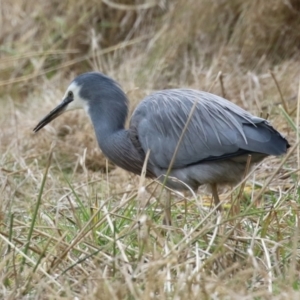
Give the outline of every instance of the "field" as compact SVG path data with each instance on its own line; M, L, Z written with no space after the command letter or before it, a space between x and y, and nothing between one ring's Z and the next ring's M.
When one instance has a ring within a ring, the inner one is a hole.
M300 162L299 138L300 102L300 5L298 0L137 0L67 1L18 0L0 2L0 219L0 299L300 299L300 252L299 178ZM130 98L130 114L143 97L158 89L186 87L207 91L223 96L252 113L266 118L289 140L291 147L284 157L268 158L254 168L239 186L220 189L224 210L220 215L211 204L211 193L202 187L197 194L172 194L172 226L162 225L164 196L159 183L127 173L106 160L98 147L92 126L84 111L67 112L35 135L32 130L39 120L58 104L71 80L77 75L92 70L102 71L119 82Z

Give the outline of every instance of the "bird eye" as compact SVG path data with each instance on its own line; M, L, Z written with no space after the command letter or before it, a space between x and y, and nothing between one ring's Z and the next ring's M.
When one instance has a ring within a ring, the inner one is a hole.
M71 91L69 91L67 95L69 98L73 98L73 92Z

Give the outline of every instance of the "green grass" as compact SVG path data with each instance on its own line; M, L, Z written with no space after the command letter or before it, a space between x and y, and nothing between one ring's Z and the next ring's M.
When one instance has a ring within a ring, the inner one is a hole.
M83 288L88 290L86 296L97 297L91 291L100 289L104 297L118 297L122 295L127 299L151 299L154 290L159 298L182 297L187 294L189 298L206 297L215 293L222 297L228 296L227 289L234 293L251 293L255 299L265 298L269 293L278 294L284 289L298 291L298 281L289 277L292 272L296 275L298 257L297 250L298 237L296 224L299 212L287 203L288 194L278 198L278 193L270 193L265 200L266 206L248 208L242 204L240 214L227 215L229 210L218 216L215 211L203 207L196 201L189 200L187 206L187 220L185 216L184 205L179 203L172 208L174 224L171 228L165 228L161 223L161 212L157 212L153 218L153 211L160 209L154 204L146 206L141 213L137 211L137 194L129 192L120 203L120 196L113 195L109 197L98 193L91 198L82 195L80 188L76 192L70 181L66 180L62 185L70 190L68 208L43 211L43 202L47 202L51 196L41 196L42 204L38 200L35 207L28 216L16 215L8 217L9 225L2 228L11 244L3 259L3 270L7 275L4 282L7 289L18 288L9 295L16 297L22 294L40 297L47 291L52 293L52 297L62 297L81 296ZM44 180L38 188L40 196L46 183Z

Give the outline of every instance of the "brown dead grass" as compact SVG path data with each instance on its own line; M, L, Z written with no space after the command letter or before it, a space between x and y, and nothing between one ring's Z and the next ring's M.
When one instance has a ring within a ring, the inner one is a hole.
M274 73L289 111L291 121L296 123L297 96L299 83L300 7L297 0L254 1L250 0L215 1L203 0L115 1L46 1L19 0L2 2L0 6L0 125L0 154L1 230L0 252L3 258L0 267L0 297L11 299L26 297L40 299L74 298L103 299L241 299L291 299L299 297L298 210L298 176L299 160L294 152L279 171L280 158L267 159L249 180L250 190L243 204L236 204L230 214L218 218L205 209L200 200L187 202L187 216L180 197L173 209L175 223L167 238L161 234L160 211L153 196L144 212L149 218L137 228L136 221L143 220L136 209L139 205L136 199L149 200L150 194L134 194L139 186L139 178L107 164L96 143L90 122L83 112L73 112L59 118L36 135L31 130L40 118L58 103L70 80L77 74L90 70L99 70L110 75L120 82L131 101L131 112L144 96L157 89L172 87L192 87L222 95L255 114L268 114L272 124L286 135L292 145L297 135L279 109L283 103L270 71ZM24 250L51 147L53 155L26 260L26 265L22 265ZM275 178L268 186L263 200L251 209L247 206L260 192L261 188L275 171ZM217 75L222 71L223 91ZM139 9L146 3L151 8Z

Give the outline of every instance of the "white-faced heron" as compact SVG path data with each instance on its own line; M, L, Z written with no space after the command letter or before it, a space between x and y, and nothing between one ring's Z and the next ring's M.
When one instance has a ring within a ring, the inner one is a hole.
M277 156L285 153L290 146L287 140L264 119L252 115L236 105L220 97L210 93L191 89L169 89L156 92L144 98L135 110L131 118L129 128L124 127L128 112L128 99L118 83L112 79L98 72L90 72L78 76L71 82L60 104L38 123L34 130L36 132L65 111L80 108L84 108L91 120L94 127L99 146L107 158L120 167L136 174L141 174L142 169L147 151L150 151L147 166L146 176L163 180L172 160L172 164L166 185L177 190L185 189L186 185L195 190L202 184L207 184L211 185L215 205L219 204L217 189L217 184L234 184L240 181L245 171L248 157L251 154L251 164L257 163L269 155ZM174 181L171 177L179 179Z

